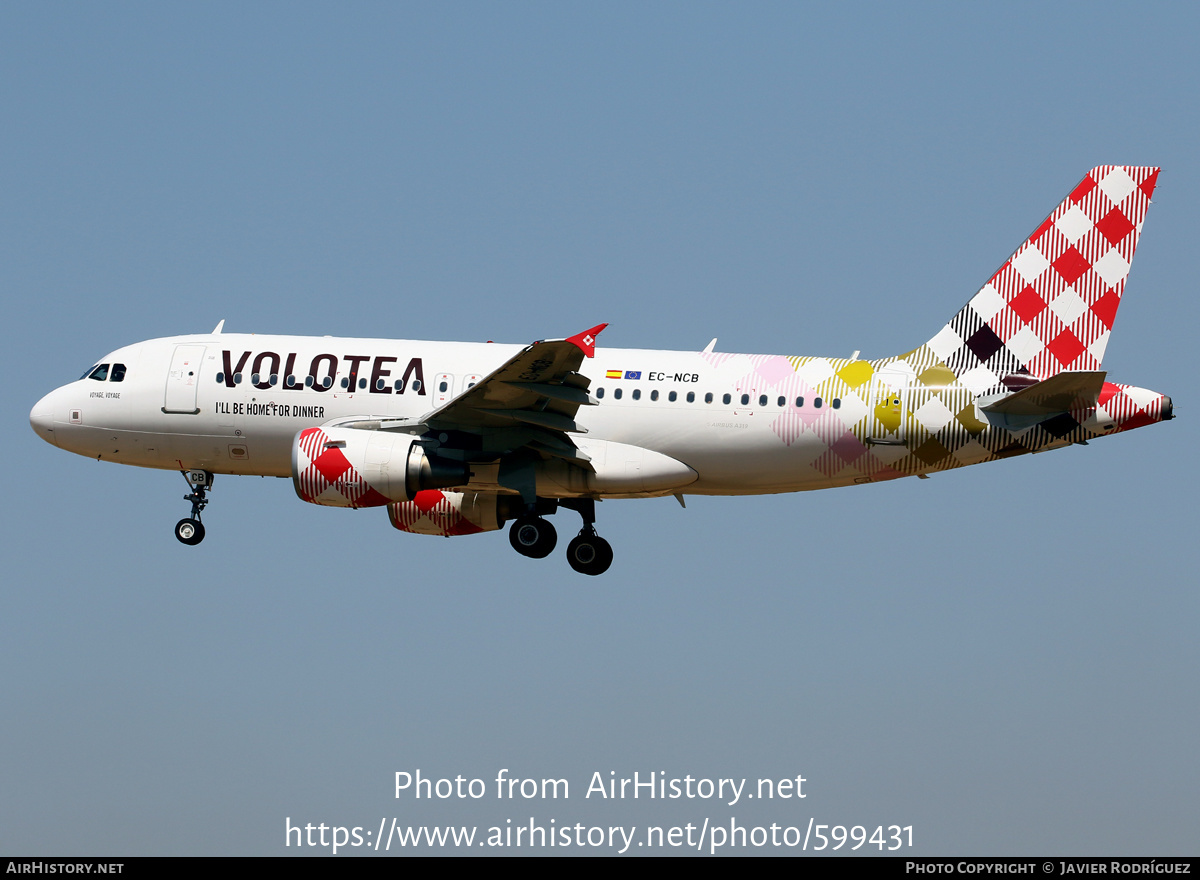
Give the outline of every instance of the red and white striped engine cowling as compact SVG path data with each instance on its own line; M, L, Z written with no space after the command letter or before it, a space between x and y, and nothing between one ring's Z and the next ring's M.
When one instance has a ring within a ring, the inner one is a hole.
M466 493L438 490L422 490L410 501L388 504L388 512L392 525L399 530L419 534L446 536L474 534L501 528L505 522L499 514L500 500L496 494L471 492Z
M330 427L314 427L300 431L292 443L292 473L295 490L302 500L319 505L356 508L381 506L413 497L407 486L409 459L415 439L409 435Z

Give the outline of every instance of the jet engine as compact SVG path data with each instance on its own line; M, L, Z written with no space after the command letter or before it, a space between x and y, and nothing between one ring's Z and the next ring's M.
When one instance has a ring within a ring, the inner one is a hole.
M296 493L302 500L319 505L356 508L382 506L390 503L412 501L423 491L466 485L470 477L465 463L446 460L430 454L412 435L379 431L332 427L314 427L299 432L294 439L292 449L292 476Z
M504 524L506 519L519 514L520 497L481 492L458 492L435 490L422 490L410 501L388 504L389 519L394 527L405 532L441 536L465 535L500 529Z

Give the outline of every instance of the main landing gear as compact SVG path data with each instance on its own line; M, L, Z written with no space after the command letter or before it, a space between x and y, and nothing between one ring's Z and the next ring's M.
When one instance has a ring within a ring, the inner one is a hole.
M517 552L531 558L544 558L550 554L556 546L557 536L556 531L551 523L539 516L533 515L524 515L514 522L509 533L510 543Z
M613 553L610 543L595 533L594 527L586 524L577 537L571 540L567 549L567 558L570 565L577 572L588 575L598 575L607 571L613 560Z
M613 560L613 552L610 544L596 533L595 526L594 499L565 499L559 501L560 506L573 508L583 516L584 524L579 534L569 542L566 555L569 564L577 572L593 576L601 574L608 570ZM518 553L533 558L545 558L554 550L557 539L556 531L551 523L533 513L526 513L514 522L509 533L510 543Z
M201 513L208 502L205 492L212 487L214 477L212 473L201 470L181 471L193 492L183 497L192 503L191 517L180 520L175 527L175 535L179 541L187 545L198 545L205 537L205 530L201 520Z

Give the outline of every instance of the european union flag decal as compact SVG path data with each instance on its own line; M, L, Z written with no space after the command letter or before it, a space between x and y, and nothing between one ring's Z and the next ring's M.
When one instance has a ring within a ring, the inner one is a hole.
M626 371L623 377L627 380L640 380L641 376L641 371Z

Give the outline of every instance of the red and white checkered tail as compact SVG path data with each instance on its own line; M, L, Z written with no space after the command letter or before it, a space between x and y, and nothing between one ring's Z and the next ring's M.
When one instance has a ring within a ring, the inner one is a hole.
M1158 167L1108 166L1094 167L967 304L926 346L926 351L976 391L1010 384L1009 376L1032 376L1042 380L1064 371L1099 370L1158 174Z

